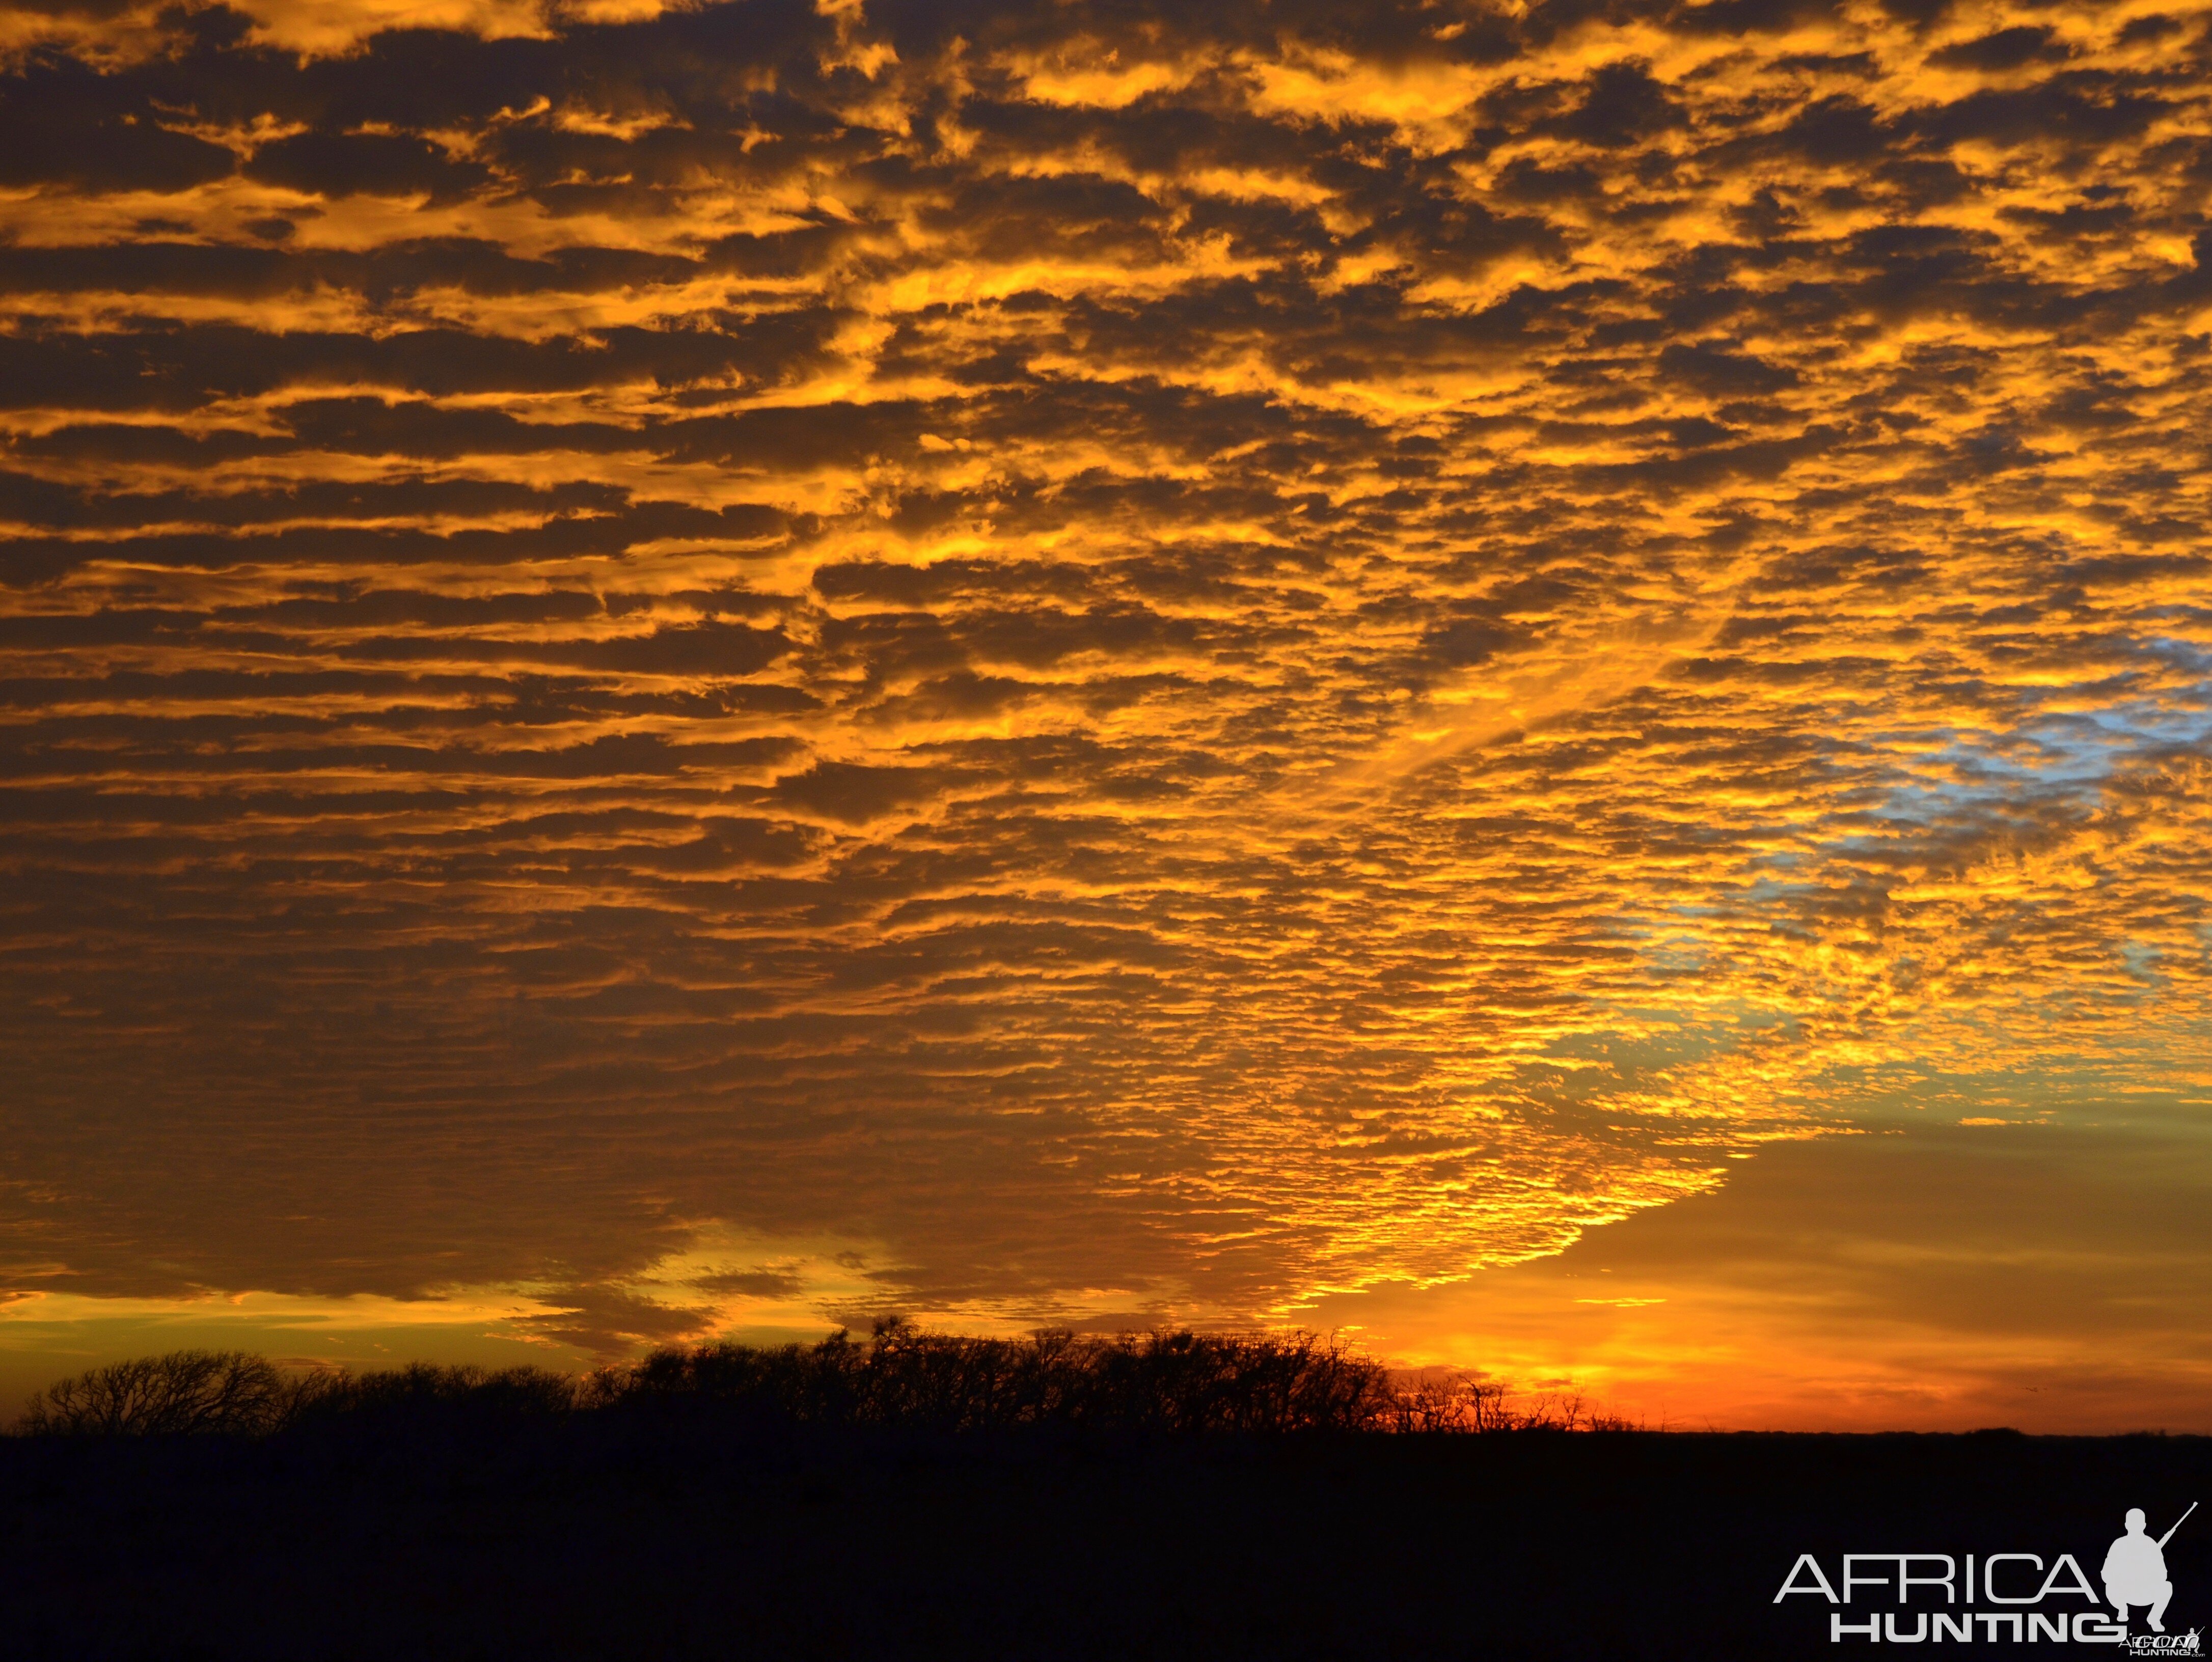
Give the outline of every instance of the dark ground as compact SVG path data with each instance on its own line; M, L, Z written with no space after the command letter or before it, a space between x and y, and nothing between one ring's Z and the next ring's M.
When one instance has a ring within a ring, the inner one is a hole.
M1800 1551L1815 1553L1832 1580L1842 1551L2073 1552L2094 1580L2128 1506L2146 1507L2154 1535L2212 1488L2212 1440L1604 1433L1103 1442L1062 1435L935 1438L908 1433L763 1431L706 1418L522 1425L414 1424L240 1443L221 1440L0 1440L0 1648L21 1657L162 1659L797 1658L1794 1657L1856 1653L1866 1640L1829 1641L1827 1604L1814 1597L1771 1602ZM2175 1632L2212 1618L2212 1507L2189 1520L2167 1550ZM2002 1642L1917 1655L2049 1654Z

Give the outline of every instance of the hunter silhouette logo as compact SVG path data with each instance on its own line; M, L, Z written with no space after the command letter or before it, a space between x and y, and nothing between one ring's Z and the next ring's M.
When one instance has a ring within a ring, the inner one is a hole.
M2153 1541L2146 1534L2146 1514L2141 1507L2130 1508L2124 1516L2126 1532L2113 1542L2104 1560L2102 1579L2107 1597L2122 1624L2127 1623L2130 1605L2148 1605L2148 1623L2154 1633L2165 1632L2162 1617L2173 1592L2163 1558L2163 1548L2197 1506L2195 1501L2164 1535Z
M2130 1508L2124 1514L2125 1532L2111 1543L2101 1566L2102 1598L2074 1554L2011 1551L1959 1556L1929 1551L1846 1553L1840 1559L1840 1574L1832 1581L1815 1555L1801 1553L1772 1601L1780 1605L1796 1595L1811 1596L1828 1604L1830 1642L1858 1637L1871 1642L2047 1642L2119 1646L2129 1654L2162 1657L2201 1657L2201 1629L2168 1635L2163 1620L2174 1591L2163 1550L2197 1507L2193 1501L2162 1536L2149 1536L2144 1508ZM2151 1632L2130 1635L2130 1610L2141 1610ZM2072 1600L2092 1608L2068 1608Z

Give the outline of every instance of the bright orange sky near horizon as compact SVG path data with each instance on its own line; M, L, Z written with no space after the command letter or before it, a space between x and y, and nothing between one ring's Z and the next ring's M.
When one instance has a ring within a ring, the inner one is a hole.
M368 1365L411 1356L579 1364L676 1338L807 1336L893 1309L945 1329L1295 1323L1680 1424L2212 1429L2211 832L2212 10L2146 3L934 4L252 1L244 8L0 3L0 1397L107 1356L210 1342Z

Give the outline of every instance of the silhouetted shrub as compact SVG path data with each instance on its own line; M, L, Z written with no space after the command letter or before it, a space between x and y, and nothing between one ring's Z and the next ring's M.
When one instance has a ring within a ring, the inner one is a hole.
M1396 1390L1384 1423L1393 1431L1428 1434L1644 1430L1644 1424L1616 1411L1592 1407L1579 1392L1547 1393L1517 1398L1500 1384L1457 1370L1428 1369L1412 1374Z

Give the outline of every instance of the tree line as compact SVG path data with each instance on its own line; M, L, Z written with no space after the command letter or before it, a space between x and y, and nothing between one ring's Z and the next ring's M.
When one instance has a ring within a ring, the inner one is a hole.
M515 1422L658 1412L714 1412L764 1424L971 1433L1050 1427L1117 1434L1431 1433L1635 1428L1618 1416L1589 1410L1578 1398L1512 1398L1502 1386L1457 1371L1401 1374L1338 1342L1310 1332L1220 1334L1168 1331L1099 1336L1049 1328L1020 1338L935 1334L895 1319L878 1322L866 1341L842 1330L817 1344L755 1346L729 1341L660 1348L638 1360L575 1375L530 1368L495 1370L423 1363L365 1374L325 1368L288 1369L251 1352L189 1350L108 1364L54 1384L32 1400L12 1428L30 1436L164 1436L205 1434L260 1439L301 1428L443 1414Z

